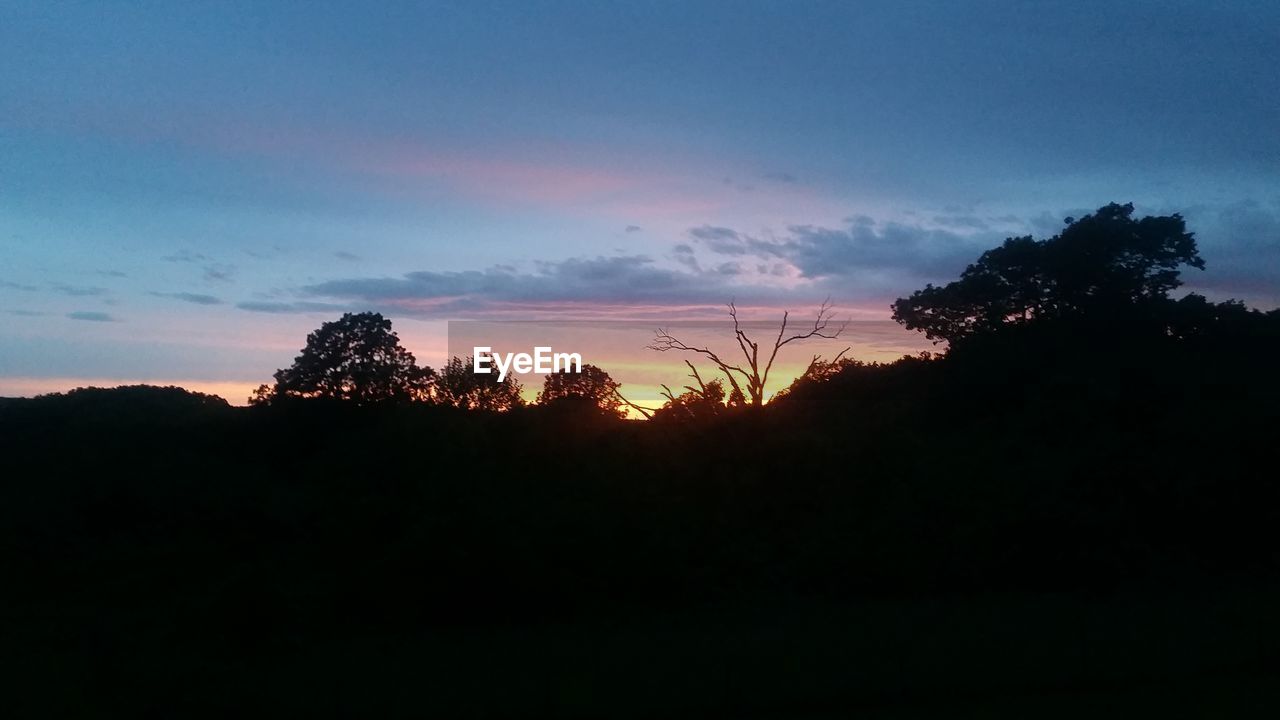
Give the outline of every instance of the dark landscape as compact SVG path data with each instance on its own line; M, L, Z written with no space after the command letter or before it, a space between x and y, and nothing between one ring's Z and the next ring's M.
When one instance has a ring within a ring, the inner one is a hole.
M1106 205L1047 239L1014 238L982 255L953 283L925 288L894 303L894 318L941 341L937 352L882 364L820 359L786 392L759 408L725 388L725 375L708 371L648 420L629 419L605 372L525 405L500 387L420 367L404 351L372 353L373 339L399 347L380 315L349 316L325 327L363 327L332 354L304 354L244 407L174 387L95 388L0 402L4 664L10 717L243 715L248 707L282 716L447 717L1268 717L1280 706L1280 493L1275 436L1280 424L1280 314L1187 294L1177 286L1203 262L1180 216L1138 217L1130 206Z

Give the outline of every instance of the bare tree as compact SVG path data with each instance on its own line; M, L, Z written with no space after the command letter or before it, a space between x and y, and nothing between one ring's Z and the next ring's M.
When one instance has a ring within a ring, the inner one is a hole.
M727 379L732 389L730 399L740 398L743 403L757 408L763 405L765 388L771 370L781 348L793 342L814 338L834 339L839 337L847 327L847 321L836 327L832 327L833 310L828 298L821 305L812 326L803 331L787 335L789 312L785 312L777 335L766 356L762 356L759 343L752 340L741 327L736 307L732 301L728 305L729 316L733 319L735 339L743 356L743 363L737 364L726 360L707 347L690 346L664 329L659 329L648 348L660 352L675 351L699 354L707 358ZM693 364L686 360L694 378L702 389L706 387ZM687 386L692 392L697 389ZM668 388L667 397L672 394Z

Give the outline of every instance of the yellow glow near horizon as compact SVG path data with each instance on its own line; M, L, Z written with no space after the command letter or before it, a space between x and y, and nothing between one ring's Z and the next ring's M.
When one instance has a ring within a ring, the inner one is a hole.
M663 405L662 383L679 395L685 385L694 384L684 360L693 362L706 382L723 376L704 356L692 353L658 352L646 348L654 329L647 323L609 323L599 324L537 323L477 325L485 343L494 345L496 350L527 352L537 345L551 345L557 350L580 352L584 362L601 367L622 385L621 392L630 402L653 409ZM867 322L851 323L847 332L839 339L813 339L788 345L781 350L766 383L766 399L789 386L805 369L815 354L830 359L849 347L846 357L867 361L890 361L931 347L925 339L890 322ZM0 396L31 396L83 387L113 387L142 384L180 387L225 398L232 405L245 406L252 391L263 382L270 382L271 368L258 380L213 378L113 377L0 377ZM731 326L708 324L672 330L689 338L691 343L710 346L728 362L742 363L741 350L733 343ZM528 373L516 376L523 386L522 397L533 403L544 382L544 376ZM771 345L778 326L760 323L752 325L751 333L762 345ZM449 337L454 346L447 351L465 356L472 337ZM438 356L442 337L439 332L424 333ZM631 408L629 416L640 417L640 413Z

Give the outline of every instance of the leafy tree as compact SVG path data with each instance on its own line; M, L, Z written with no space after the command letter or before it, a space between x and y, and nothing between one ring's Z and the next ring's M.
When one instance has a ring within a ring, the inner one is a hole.
M953 342L1046 318L1083 317L1105 318L1108 313L1166 306L1169 292L1180 284L1180 265L1204 268L1193 237L1180 214L1133 219L1133 204L1111 204L1077 220L1067 217L1067 226L1058 236L1038 241L1029 236L1009 238L999 247L986 252L964 270L959 280L940 287L930 285L892 304L894 319L909 329L923 331L931 340Z
M624 403L618 392L621 385L612 379L606 371L594 365L584 364L579 372L562 371L550 374L546 377L542 391L538 394L537 403L547 405L566 402L586 402L606 413L621 417L625 416Z
M435 388L435 400L442 404L470 410L505 411L522 406L524 402L521 396L522 385L510 374L500 381L497 372L485 374L473 372L473 357L460 358L456 356L448 361L436 379Z
M424 401L429 399L434 375L432 369L418 366L412 353L403 347L389 320L376 312L345 313L340 320L325 323L308 336L306 345L291 367L279 370L274 374L275 384L259 386L250 400L252 404L267 404L280 398L330 398L365 403L388 401Z
M731 407L741 407L743 404L739 398L738 402L727 402L723 379L717 378L701 384L697 387L685 386L685 392L676 395L665 385L663 394L668 400L653 414L652 419L661 422L680 422L700 420L721 415Z

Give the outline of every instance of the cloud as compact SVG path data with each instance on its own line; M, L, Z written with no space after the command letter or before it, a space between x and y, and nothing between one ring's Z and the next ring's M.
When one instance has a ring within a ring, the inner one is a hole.
M170 255L164 256L160 259L169 262L194 263L211 260L208 256L188 250L181 250Z
M278 257L289 254L289 250L278 244L263 248L242 248L241 252L250 257L261 260L277 258Z
M336 304L308 302L247 301L235 304L237 308L248 311L255 312L277 314L319 312L332 312L346 310L346 306Z
M160 259L168 262L202 264L203 279L208 282L228 282L232 280L236 270L234 265L214 262L212 257L189 250L181 250L170 255L164 256ZM246 254L260 259L268 256L258 251L246 250Z
M35 311L23 309L16 309L12 310L7 310L8 314L17 316L30 317L46 316L48 313L40 311Z
M673 247L673 259L677 262L695 272L700 271L700 267L694 254L694 249L689 244L679 244Z
M780 183L789 184L793 184L798 182L798 179L792 174L784 172L770 172L761 176L765 179Z
M554 262L536 262L532 271L518 271L509 267L492 267L484 271L412 272L399 277L338 279L303 287L298 292L304 296L337 299L363 306L371 305L424 315L436 315L463 310L482 310L499 305L529 306L564 303L598 306L643 305L720 304L736 293L776 297L778 289L764 286L732 288L727 286L716 272L700 272L693 260L692 248L687 245L675 252L676 259L687 269L664 268L645 255L627 255L570 259ZM280 304L283 312L290 304Z
M220 264L206 265L203 269L203 276L206 281L226 282L230 282L233 278L235 271L235 267L230 265Z
M833 228L811 225L792 225L787 228L787 234L780 237L758 238L726 228L704 226L691 229L690 234L702 240L702 245L714 253L733 256L751 255L766 260L780 260L794 267L802 277L813 279L856 276L870 272L892 271L908 277L929 278L956 274L982 250L999 242L1003 238L987 233L962 234L950 231L892 222L878 226L870 218L854 217L846 228Z
M954 221L968 231L943 227L921 218L919 222L882 222L856 215L837 228L810 224L787 226L783 232L756 236L725 226L701 225L687 230L692 242L675 244L661 263L646 255L624 254L535 262L528 266L495 265L483 270L410 272L399 276L339 278L291 289L292 298L241 303L237 307L250 311L280 313L367 309L420 317L453 317L502 313L519 316L542 311L618 314L636 307L658 312L663 308L687 310L718 307L729 298L762 307L789 306L829 295L839 303L874 303L876 308L929 282L949 282L984 251L1040 222L1039 216L982 229L978 222ZM1280 207L1246 204L1220 208L1215 217L1220 236L1237 238L1203 245L1234 280L1250 272L1260 286L1280 275ZM1009 233L1000 228L1012 223L1019 232Z
M35 292L40 289L36 286L12 282L10 281L0 281L0 288L6 288L24 291L25 292Z
M713 253L729 255L745 255L748 251L743 238L738 232L730 228L705 225L689 229L689 235L699 241L704 246Z
M976 215L968 214L958 214L954 215L936 215L932 217L934 223L947 227L964 229L983 230L989 229L990 225L986 220Z
M635 225L627 225L624 230L624 232L629 234L631 233L642 232L642 227Z
M484 270L410 272L400 276L338 278L293 289L297 301L244 302L237 307L260 312L303 312L331 307L375 309L430 318L494 311L532 312L540 308L717 307L730 298L760 306L807 302L830 294L840 302L885 301L927 282L952 278L978 253L1001 240L987 233L962 234L945 230L895 223L878 224L870 218L856 217L843 229L795 224L778 236L757 237L724 226L702 225L687 230L692 242L675 244L663 264L645 255L626 254L537 262L523 270L508 266L492 266Z
M98 296L106 294L108 292L106 288L68 285L66 284L56 283L49 286L56 292L67 295L77 297Z
M182 292L170 293L152 292L148 294L158 297L162 297L175 299L190 303L204 305L215 305L224 303L221 299L210 295Z
M66 317L73 320L95 322L119 322L116 318L107 313L92 311L75 311L66 314Z
M350 262L357 262L361 260L360 256L350 252L344 251L337 251L332 254L339 259Z
M689 234L694 237L701 240L735 240L739 239L738 233L730 228L705 225L689 229Z

